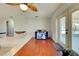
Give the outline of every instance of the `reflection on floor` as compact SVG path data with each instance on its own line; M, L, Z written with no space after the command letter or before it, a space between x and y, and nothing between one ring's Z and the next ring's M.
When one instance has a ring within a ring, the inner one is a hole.
M24 45L15 55L16 56L57 56L58 54L58 53L53 46L53 42L52 39L49 38L48 40L38 40L34 38L30 38L32 39Z

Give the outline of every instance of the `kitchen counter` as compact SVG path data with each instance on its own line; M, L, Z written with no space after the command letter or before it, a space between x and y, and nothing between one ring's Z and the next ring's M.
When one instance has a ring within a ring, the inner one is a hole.
M29 41L32 36L32 35L29 34L25 32L24 34L17 34L13 37L8 37L0 38L0 46L1 44L0 52L0 56L11 56L15 55L17 51L21 48Z

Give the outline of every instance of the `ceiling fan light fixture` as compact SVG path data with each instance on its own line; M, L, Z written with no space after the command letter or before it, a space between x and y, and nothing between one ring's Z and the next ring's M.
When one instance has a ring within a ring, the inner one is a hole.
M28 8L28 6L24 4L20 4L20 7L22 11L26 11Z

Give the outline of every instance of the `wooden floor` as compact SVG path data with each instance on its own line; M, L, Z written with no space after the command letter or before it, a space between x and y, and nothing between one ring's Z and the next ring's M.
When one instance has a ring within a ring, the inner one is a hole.
M16 56L57 56L58 54L58 53L53 46L53 42L52 39L48 38L50 39L44 40L38 40L34 38L30 38L32 39L22 47L15 55Z

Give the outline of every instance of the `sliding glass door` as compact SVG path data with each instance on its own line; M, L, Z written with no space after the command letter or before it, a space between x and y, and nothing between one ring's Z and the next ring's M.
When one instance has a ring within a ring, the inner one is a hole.
M66 49L69 48L67 49L72 49L74 51L79 54L79 4L76 4L76 6L75 4L73 8L73 6L64 12L63 14L66 14L64 15L60 14L60 16L58 17L57 26L57 31L58 29L57 34L58 43L62 44L63 47L63 44ZM62 16L64 17L59 17Z
M72 13L72 48L75 52L79 53L79 10L75 11Z

